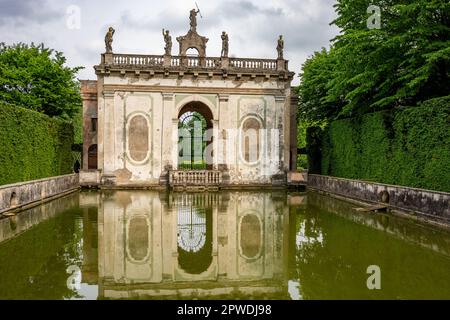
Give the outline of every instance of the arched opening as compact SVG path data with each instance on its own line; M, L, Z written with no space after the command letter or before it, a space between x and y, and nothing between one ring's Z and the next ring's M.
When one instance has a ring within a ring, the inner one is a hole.
M188 48L187 52L186 50L186 55L189 57L198 57L199 55L199 50L198 52L197 48Z
M94 144L90 146L88 150L88 169L97 169L97 154L98 156L97 144Z
M211 149L207 147L212 144L212 121L213 117L209 108L203 103L194 101L187 104L179 111L178 135L179 139L178 148L178 169L185 170L197 170L212 169L212 153L205 152Z

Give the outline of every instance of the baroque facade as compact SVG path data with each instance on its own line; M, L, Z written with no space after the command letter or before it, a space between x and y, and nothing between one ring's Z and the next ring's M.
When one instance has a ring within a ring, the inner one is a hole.
M254 186L284 185L289 171L295 170L297 153L296 138L296 105L291 98L291 83L294 74L288 70L288 62L283 57L284 42L278 42L278 59L228 58L228 34L222 33L222 57L208 57L205 52L208 38L198 35L195 13L191 13L191 27L186 35L176 38L179 43L179 56L171 55L172 43L169 31L163 31L165 46L165 55L116 54L112 48L112 36L116 30L111 28L105 38L106 52L101 55L101 64L94 66L97 77L97 81L81 81L84 124L83 169L79 177L82 184L109 187L178 187L207 185L220 187L249 185ZM191 123L197 117L202 124L199 133ZM200 157L193 156L200 145ZM197 51L197 55L187 54L193 49ZM186 138L183 132L193 135Z

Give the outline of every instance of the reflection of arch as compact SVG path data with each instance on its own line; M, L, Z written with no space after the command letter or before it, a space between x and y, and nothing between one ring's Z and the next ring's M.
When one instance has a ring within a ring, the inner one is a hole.
M97 144L92 144L88 149L88 169L97 169L97 156L98 152L97 148Z
M212 209L202 209L191 206L180 206L178 209L177 233L178 253L178 264L182 270L189 274L200 274L204 272L208 269L212 262Z
M150 255L150 222L146 216L139 215L135 215L128 221L127 225L126 236L127 234L126 249L127 255L130 260L135 263L139 263L146 262Z
M212 159L205 158L205 150L212 142L212 137L205 137L205 131L213 128L213 115L211 110L205 103L198 101L190 101L183 106L178 113L179 145L178 153L179 155L178 166L179 169L212 169Z
M261 130L263 127L261 120L255 116L249 116L242 120L240 131L240 147L241 159L245 162L251 164L256 163L260 160L261 156L262 147L261 138Z
M238 233L239 231L239 248L241 256L246 259L251 260L259 258L262 252L263 246L263 226L262 222L260 218L257 214L253 213L249 213L244 215L240 217Z

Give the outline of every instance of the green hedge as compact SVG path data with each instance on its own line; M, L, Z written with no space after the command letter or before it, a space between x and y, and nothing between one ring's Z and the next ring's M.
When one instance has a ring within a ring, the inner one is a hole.
M73 126L69 123L26 109L8 104L0 101L0 185L23 181L31 180L71 173L72 172L73 158L71 150L74 135L73 130Z
M315 136L309 136L314 152L309 153L310 161L316 163L314 173L339 177L363 180L450 192L450 96L426 101L416 107L409 107L397 108L393 110L374 113L355 118L334 121L323 131L319 139L317 132L311 129ZM320 154L317 153L317 145L320 145Z

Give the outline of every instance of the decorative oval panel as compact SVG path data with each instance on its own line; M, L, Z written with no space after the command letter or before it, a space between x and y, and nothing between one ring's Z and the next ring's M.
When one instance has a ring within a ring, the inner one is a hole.
M247 214L241 218L240 229L240 244L241 253L245 258L250 259L254 259L258 257L261 252L262 248L262 227L260 219L254 214Z
M137 115L132 117L129 121L128 130L128 147L129 155L132 160L136 162L140 162L144 161L147 157L149 152L149 128L147 120L143 115Z
M132 218L129 222L128 227L128 234L127 249L129 255L131 259L137 262L146 260L149 253L149 226L148 221L145 217L141 216L137 216Z

